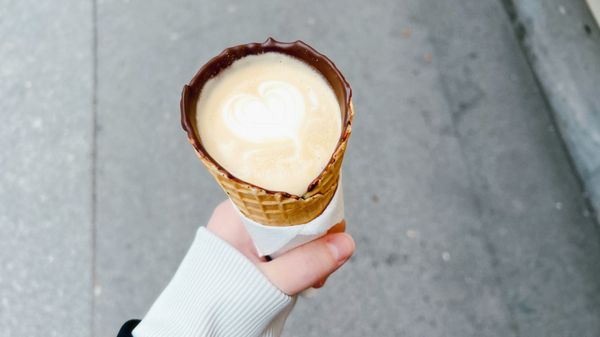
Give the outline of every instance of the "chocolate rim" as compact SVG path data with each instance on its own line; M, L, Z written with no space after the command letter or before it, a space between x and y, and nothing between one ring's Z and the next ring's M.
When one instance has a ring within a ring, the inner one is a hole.
M182 128L187 133L188 139L199 155L206 159L228 178L242 184L264 191L268 194L280 194L284 196L299 199L308 194L317 186L322 179L327 167L335 162L335 155L340 147L349 136L352 121L351 104L352 90L345 78L333 62L310 46L300 40L289 43L277 41L269 37L265 42L244 44L228 48L202 66L188 84L183 87L180 104ZM333 89L341 109L343 118L341 135L330 160L319 175L308 185L307 192L300 196L281 191L272 191L239 179L229 172L210 156L202 144L196 128L196 112L197 100L205 83L237 60L247 55L260 54L268 52L278 52L289 55L310 65L325 77Z

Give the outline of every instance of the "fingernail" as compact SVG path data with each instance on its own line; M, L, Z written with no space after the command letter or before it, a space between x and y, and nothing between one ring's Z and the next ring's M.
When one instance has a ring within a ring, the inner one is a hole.
M313 288L317 289L323 287L325 283L325 281L320 281L314 285L313 284Z
M337 235L332 235L327 242L327 245L331 252L334 258L339 262L346 260L349 256L353 253L355 246L354 242L350 236L346 234L341 234Z

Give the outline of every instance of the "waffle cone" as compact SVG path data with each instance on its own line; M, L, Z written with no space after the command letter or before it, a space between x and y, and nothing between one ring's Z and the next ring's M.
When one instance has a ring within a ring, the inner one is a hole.
M321 214L334 196L339 182L343 159L351 131L351 126L354 113L351 101L351 91L348 84L332 62L302 42L282 43L270 39L262 44L249 44L226 49L223 53L209 61L183 90L181 103L182 125L188 136L189 141L202 162L243 215L261 224L272 226L287 226L307 223ZM307 188L307 192L300 196L278 191L271 191L241 180L234 176L217 163L206 151L197 132L195 113L197 99L204 83L234 61L244 56L268 51L283 52L302 59L319 70L331 84L342 107L342 133L332 157L322 172Z

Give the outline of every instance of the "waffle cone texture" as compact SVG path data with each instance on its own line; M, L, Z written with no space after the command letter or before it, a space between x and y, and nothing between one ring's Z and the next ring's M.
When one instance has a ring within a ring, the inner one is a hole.
M328 205L337 189L344 156L350 134L354 114L351 99L351 88L341 73L329 59L301 41L290 43L281 43L270 38L262 44L256 43L242 45L226 49L202 67L188 85L184 86L181 101L181 110L182 126L196 153L204 165L244 216L263 225L276 226L289 226L307 223L320 215ZM342 113L342 131L337 146L330 160L320 175L309 184L307 192L300 196L278 191L271 191L241 180L231 174L215 161L204 148L196 124L196 107L198 98L204 84L238 59L248 55L264 53L273 51L283 53L297 58L312 66L326 78L336 94Z

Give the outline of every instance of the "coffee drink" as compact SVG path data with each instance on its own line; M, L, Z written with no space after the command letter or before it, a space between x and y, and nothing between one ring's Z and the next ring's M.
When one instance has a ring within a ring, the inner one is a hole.
M291 56L275 52L246 56L236 61L213 78L206 82L197 101L196 116L198 135L208 154L227 171L239 179L268 190L285 192L300 196L305 193L310 183L318 176L328 163L340 139L342 124L342 112L333 90L325 78L308 64Z

